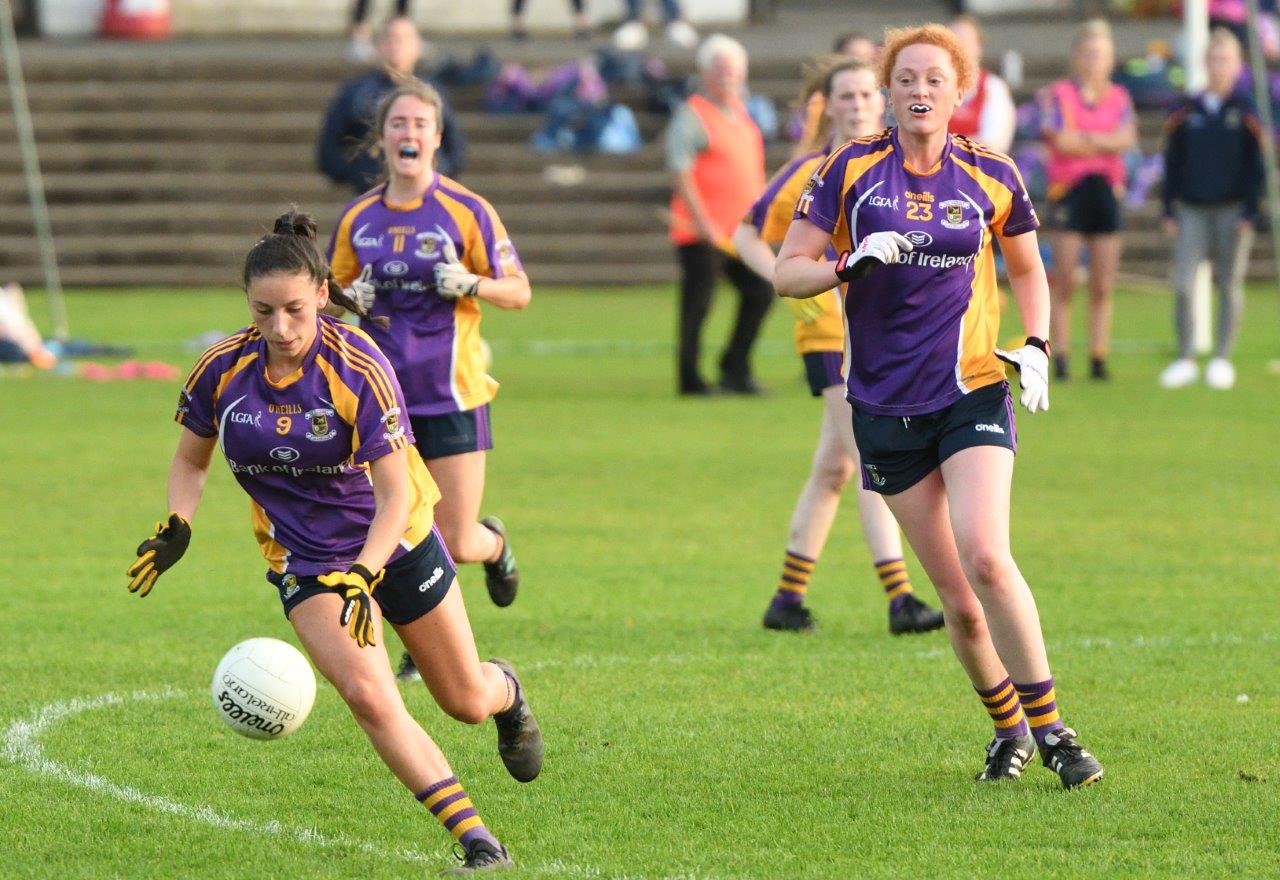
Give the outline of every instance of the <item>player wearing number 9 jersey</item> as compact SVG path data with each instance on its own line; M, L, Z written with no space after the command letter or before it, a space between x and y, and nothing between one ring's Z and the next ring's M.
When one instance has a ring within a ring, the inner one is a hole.
M503 661L479 662L450 556L433 528L432 507L440 495L416 449L397 378L381 351L362 330L320 313L331 298L367 316L333 281L314 244L315 224L309 217L291 212L277 219L274 233L258 241L246 257L244 284L254 324L214 345L201 356L183 387L176 418L183 429L168 481L169 518L138 550L129 589L147 595L157 579L186 549L214 447L220 447L230 469L250 498L254 532L287 617L316 667L334 685L390 770L461 842L470 868L510 864L505 849L486 828L438 748L406 710L378 634L385 617L414 656L437 702L449 715L472 724L495 718L502 761L517 780L530 781L541 767L541 736L513 670Z
M1009 508L1015 445L1014 417L1000 355L1021 368L1022 401L1030 413L1047 408L1048 286L1036 243L1038 221L1016 168L1008 157L946 132L952 113L971 83L972 69L964 49L945 27L932 25L888 32L881 72L898 126L878 136L856 140L834 151L806 186L778 258L774 284L781 295L808 297L844 283L847 397L853 407L853 430L862 461L863 485L882 493L942 598L951 643L996 726L980 779L1018 778L1038 746L1043 760L1069 788L1101 779L1103 768L1061 720L1034 599L1009 549ZM995 349L999 312L992 239L999 240L1028 337L1026 345L1006 354ZM824 255L829 245L842 253L834 262Z
M841 371L844 337L843 315L839 294L834 289L810 299L788 299L795 314L795 344L804 362L812 395L824 397L824 415L809 477L795 505L781 575L763 621L765 628L803 632L814 628L813 616L804 604L808 584L832 526L845 484L858 469L858 457L850 426L850 412ZM826 67L816 92L824 98L824 121L815 135L824 147L791 161L772 179L735 234L734 242L744 262L766 278L772 278L775 260L772 247L783 241L806 181L824 163L831 146L882 130L885 102L872 67L854 60L841 60ZM864 536L880 583L889 601L889 629L894 634L931 631L943 626L943 615L916 598L905 565L899 528L880 494L860 487L856 493Z
M520 577L503 523L495 517L478 518L484 490L487 451L493 446L489 407L499 384L490 376L480 332L481 302L504 309L521 309L530 302L530 287L519 258L496 212L486 200L433 170L439 141L440 98L429 85L412 80L391 91L378 105L376 129L389 180L353 201L344 211L332 235L329 252L336 280L367 299L372 316L392 319L387 329L365 320L362 325L385 353L404 384L408 418L421 453L442 494L435 516L445 542L457 562L484 562L487 589L496 605L507 606L515 599ZM410 656L401 662L401 678L414 677Z

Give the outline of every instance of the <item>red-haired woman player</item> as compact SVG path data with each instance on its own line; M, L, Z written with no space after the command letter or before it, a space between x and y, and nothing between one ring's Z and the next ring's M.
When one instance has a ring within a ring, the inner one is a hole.
M941 597L952 645L996 728L979 779L1018 778L1038 745L1042 758L1069 788L1101 779L1103 768L1061 721L1034 599L1011 554L1009 542L1010 497L1016 435L1010 394L995 345L1000 315L991 242L998 238L1028 337L1024 346L1003 355L1021 369L1022 402L1030 414L1048 407L1048 286L1036 243L1037 219L1017 170L1009 158L947 132L948 121L971 81L972 71L964 50L949 29L933 25L888 32L881 71L898 125L876 138L857 139L833 152L806 187L779 255L774 280L779 293L805 299L843 283L847 333L847 384L864 485L882 493ZM835 261L824 256L831 245L840 256Z

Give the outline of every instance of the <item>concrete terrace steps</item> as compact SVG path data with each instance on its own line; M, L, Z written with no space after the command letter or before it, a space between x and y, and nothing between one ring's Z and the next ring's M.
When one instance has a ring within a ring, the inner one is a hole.
M235 284L243 252L285 206L295 202L318 217L324 238L351 193L330 184L314 171L314 141L321 114L339 82L357 71L323 47L315 52L299 42L241 44L176 42L170 47L37 47L23 58L65 284ZM615 87L610 93L634 109L647 145L630 156L538 154L527 147L529 137L544 125L543 115L490 115L482 112L482 88L451 88L450 97L469 140L469 168L462 180L495 203L537 284L670 283L677 274L665 233L665 207L670 193L660 137L666 118L646 109L643 89ZM38 284L40 275L6 92L0 89L0 278ZM752 89L775 99L784 117L799 85L800 57L771 53L752 62ZM1125 271L1167 272L1168 245L1154 230L1154 209L1149 203L1130 224ZM1028 80L1022 96L1061 72L1061 62L1041 62L1026 52ZM551 165L578 165L583 173L578 185L557 186L545 172ZM1162 121L1158 115L1142 115L1144 141L1151 150ZM782 164L791 147L781 143L767 151L770 170ZM498 54L521 60L521 47L503 46ZM669 60L674 71L688 71L688 57ZM536 52L524 60L548 67Z

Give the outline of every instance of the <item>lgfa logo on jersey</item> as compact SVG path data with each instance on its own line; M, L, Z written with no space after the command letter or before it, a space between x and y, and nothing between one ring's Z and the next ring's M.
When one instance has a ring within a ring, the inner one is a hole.
M356 247L369 247L374 248L381 247L383 242L383 235L371 236L364 235L371 223L366 223L355 231L352 237L353 243Z
M964 229L969 226L970 220L964 217L966 202L959 200L947 200L938 204L943 211L941 223L943 227L955 230Z
M310 421L310 429L306 434L307 439L318 442L329 440L337 434L336 429L331 426L330 419L336 413L331 409L317 408L306 412L306 416Z

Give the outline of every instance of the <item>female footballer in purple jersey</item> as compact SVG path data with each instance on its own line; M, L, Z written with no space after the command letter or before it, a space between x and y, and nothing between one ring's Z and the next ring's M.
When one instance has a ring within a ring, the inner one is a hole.
M433 170L439 142L440 99L432 86L412 80L394 89L378 104L376 130L389 179L347 205L328 246L334 275L374 316L391 318L389 329L365 322L365 328L393 364L405 391L408 418L422 456L442 494L434 515L441 534L455 561L484 563L487 587L494 604L505 607L515 599L520 576L502 522L495 517L478 518L484 490L487 450L493 447L489 406L499 385L489 374L480 333L480 300L503 309L523 309L531 299L530 283L501 221L486 200ZM401 663L401 678L415 676L410 654Z
M169 518L138 549L129 589L142 595L185 553L215 444L252 501L253 528L286 614L314 665L334 685L387 767L464 846L462 871L511 865L506 850L485 826L440 750L404 706L385 651L376 638L385 617L416 661L437 704L455 718L474 725L494 717L502 762L519 782L536 778L542 763L542 738L516 674L504 660L480 662L451 560L432 523L432 506L440 496L413 443L413 430L400 419L406 405L394 372L377 346L360 329L320 313L331 299L366 317L368 312L342 292L314 244L315 222L290 211L247 254L242 278L254 324L207 349L183 386L176 419L183 427L168 479Z
M810 299L787 299L795 313L795 340L803 359L813 395L824 398L824 414L809 477L795 505L781 577L763 620L765 628L801 632L813 630L815 623L804 602L810 577L830 532L844 488L858 468L858 455L850 427L851 413L841 372L844 338L843 317L837 292L831 291ZM783 241L802 186L836 145L883 131L885 103L874 68L860 61L844 59L826 65L816 93L824 97L824 117L815 134L814 149L792 160L775 176L735 233L733 241L743 262L764 278L773 278L775 257L772 246ZM880 494L860 487L856 494L864 537L889 604L889 626L892 634L927 632L944 626L943 615L915 597L907 571L898 526Z
M879 136L852 141L833 152L807 185L779 254L774 281L779 294L807 298L844 283L847 386L864 485L882 493L941 597L951 644L996 726L979 779L1017 779L1038 746L1043 760L1068 788L1092 784L1104 770L1061 721L1034 599L1009 550L1010 495L1016 437L1012 406L1001 358L1020 368L1023 404L1030 414L1048 407L1048 285L1036 242L1037 220L1017 169L1007 157L946 131L950 117L971 83L972 71L964 49L946 27L929 25L888 32L881 72L898 125ZM995 349L1000 311L991 244L998 237L1028 337L1025 346L1008 353ZM825 259L832 244L839 259Z

